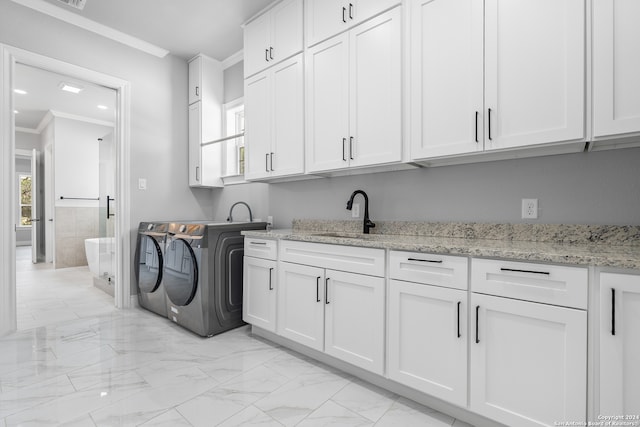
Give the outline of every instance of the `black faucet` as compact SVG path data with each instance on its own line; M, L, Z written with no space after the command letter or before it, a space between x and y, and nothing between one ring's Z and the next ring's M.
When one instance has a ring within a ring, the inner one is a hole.
M241 204L245 205L247 207L249 214L249 222L251 222L253 221L252 212L248 204L242 201L240 201L233 204L230 209L228 218L227 219L228 222L233 222L232 213L233 210L236 205Z
M352 194L347 204L346 210L352 210L353 202L354 198L357 194L361 194L364 198L365 204L363 230L363 234L369 234L370 228L374 228L375 224L369 219L368 200L367 194L362 190L355 190Z

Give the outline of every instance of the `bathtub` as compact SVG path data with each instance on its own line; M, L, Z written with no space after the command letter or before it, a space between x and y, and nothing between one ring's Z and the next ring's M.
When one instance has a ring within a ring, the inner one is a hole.
M114 275L115 247L115 242L113 237L103 237L99 238L95 238L85 239L85 249L88 265L91 272L95 277L110 277Z

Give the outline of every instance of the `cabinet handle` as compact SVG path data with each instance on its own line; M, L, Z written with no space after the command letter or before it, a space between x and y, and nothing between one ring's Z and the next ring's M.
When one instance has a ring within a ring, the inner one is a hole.
M249 242L249 244L254 245L265 245L268 243L264 242L255 242L251 241L253 242Z
M198 182L200 181L199 172L199 166L196 166L195 174L195 178Z
M351 2L349 5L349 17L352 21L353 19L353 5Z
M611 290L612 292L612 296L611 294L612 300L612 311L611 316L612 314L611 327L611 333L614 337L615 335L615 290L613 287Z
M425 262L430 263L441 263L444 261L440 260L433 260L423 259L411 258L406 259L409 261Z
M265 49L265 61L267 61L268 63L269 59L269 49Z
M474 342L479 343L479 323L478 325L479 319L479 313L480 305L476 306L476 314L475 333L476 337Z
M460 311L461 301L458 301L457 304L457 337L459 338L461 337L460 326Z
M199 88L197 85L195 88L195 95L198 96L199 96Z
M475 113L475 142L477 143L479 142L478 135L478 123L479 113L477 110Z
M272 276L273 268L269 268L269 289L270 291L273 290L272 283Z
M346 157L345 156L345 150L346 138L342 138L342 147L343 161L347 161Z
M274 171L273 166L273 160L274 154L272 151L270 154L270 170L273 171Z
M268 172L269 172L269 153L266 153L265 162L265 171Z
M325 281L325 304L330 304L330 302L328 298L328 283L330 279L331 278L326 278Z
M492 140L491 133L491 108L489 108L488 111L488 139L491 140Z
M343 23L346 23L346 19L345 15L346 13L346 9L344 6L342 9L342 19Z
M273 57L273 47L270 47L269 50L269 56L270 60L271 60L275 59Z
M529 270L517 269L506 268L502 268L499 270L506 272L517 272L522 273L537 274L550 276L550 272L540 271Z
M349 156L351 160L354 160L353 153L353 139L354 139L351 135L349 138Z
M319 284L321 277L322 276L318 276L317 278L316 289L316 302L321 302L319 295Z

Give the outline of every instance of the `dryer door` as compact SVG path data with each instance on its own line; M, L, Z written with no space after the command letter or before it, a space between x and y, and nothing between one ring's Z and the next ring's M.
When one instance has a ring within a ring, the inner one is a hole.
M165 254L164 271L164 285L166 293L168 297L175 306L186 306L192 301L196 294L198 283L198 261L195 253L188 241L182 238L169 238Z
M144 293L151 293L157 290L162 280L163 268L163 253L161 245L164 242L159 242L154 238L148 235L141 234L139 245L139 262L137 266L137 277L139 290Z

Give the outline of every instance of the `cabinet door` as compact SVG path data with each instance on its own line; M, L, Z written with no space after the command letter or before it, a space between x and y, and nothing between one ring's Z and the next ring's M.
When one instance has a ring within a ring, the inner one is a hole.
M324 343L324 269L289 263L279 262L278 281L277 328L278 334L291 340L308 346L319 351L323 351Z
M367 370L382 375L384 368L384 322L385 290L383 278L343 272L327 270L325 281L326 286L324 300L326 322L325 323L325 352L335 357Z
M307 170L311 172L323 171L344 168L348 166L348 154L349 110L348 106L349 98L348 72L349 60L349 43L348 34L343 34L313 47L307 50L306 64L307 68L306 91L307 136L306 141Z
M189 105L201 100L202 66L202 61L201 57L197 57L189 62L189 69L188 67L189 75L189 86L188 99Z
M573 140L584 139L585 83L585 0L485 0L485 148L489 150Z
M245 256L243 266L243 320L248 323L272 332L276 332L276 262L271 260L267 260L250 257Z
M640 276L623 274L601 273L600 278L600 375L599 408L596 413L603 415L640 415L640 365L637 358L640 353Z
M272 135L270 159L270 165L273 169L272 176L285 176L304 172L304 107L303 56L300 54L275 66L272 72L273 89L272 128Z
M303 48L303 4L302 0L286 0L279 4L270 12L272 16L272 32L269 56L271 61L277 62L287 58L298 52L301 52Z
M270 65L269 49L271 45L271 15L266 13L247 24L244 30L244 74L245 78L250 76L264 69Z
M640 15L640 3L636 0L602 0L593 2L593 112L594 118L593 129L594 137L617 135L628 133L640 132L640 54L640 29L638 22Z
M271 108L272 104L271 93L271 81L269 72L267 71L245 81L245 178L249 180L263 178L270 175L270 164L269 160L271 143Z
M350 117L349 152L350 166L362 166L401 161L402 136L401 73L402 56L401 51L401 8L396 8L355 28L349 32L350 44Z
M330 37L348 29L351 24L352 19L349 18L349 3L344 0L306 0L306 20L305 20L307 40L307 46L311 46Z
M389 292L389 316L388 372L390 378L418 390L464 407L467 403L467 345L468 339L467 326L467 292L460 290L391 280Z
M586 422L587 316L585 311L473 293L471 299L472 329L470 358L470 407L473 411L507 425L524 426L554 425L554 422L569 420L577 422Z
M188 138L189 142L189 186L198 186L202 184L201 151L202 128L201 125L201 102L197 102L189 106L188 120L189 122L189 134Z
M416 160L478 151L482 151L484 146L483 129L483 24L484 20L482 3L474 0L464 0L453 2L446 0L413 0L411 12L411 92L411 157Z

